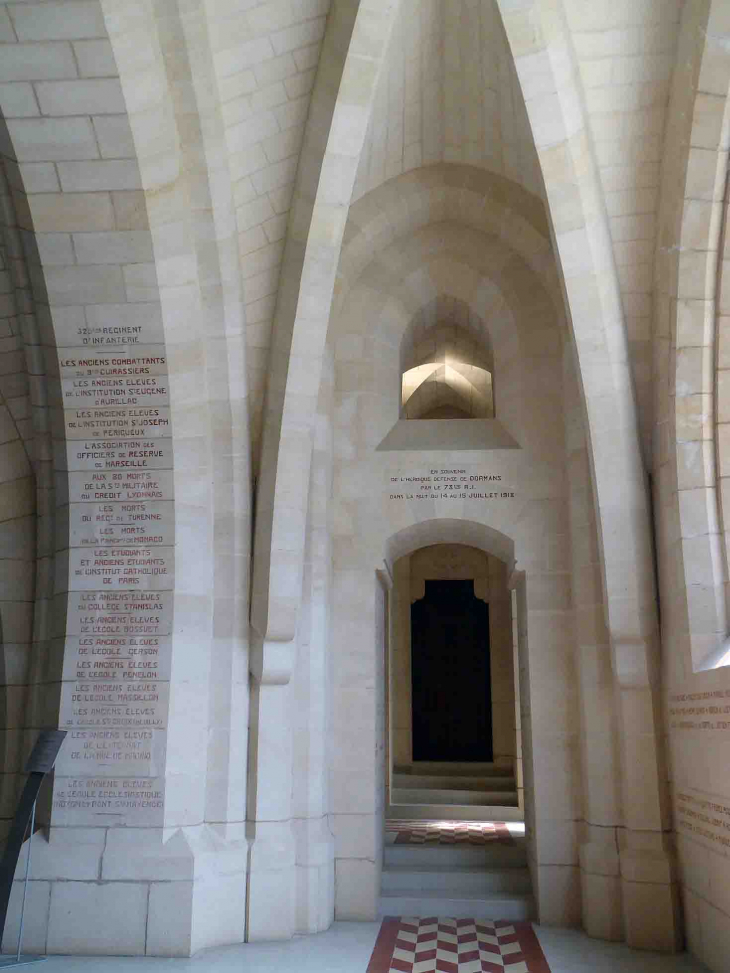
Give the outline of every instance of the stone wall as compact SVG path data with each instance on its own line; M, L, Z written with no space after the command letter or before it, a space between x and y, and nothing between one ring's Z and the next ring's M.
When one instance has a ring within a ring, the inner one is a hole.
M469 544L508 568L513 600L529 858L542 921L569 924L643 948L677 948L681 887L689 947L719 971L730 948L726 842L727 464L727 168L730 17L725 0L499 0L477 6L460 0L269 0L260 3L140 0L31 0L0 4L0 570L5 716L0 817L9 820L24 757L42 725L70 729L54 784L44 796L31 880L27 947L35 951L184 955L204 946L320 930L339 917L373 917L382 843L385 644L396 631L397 564L429 544ZM414 330L446 304L482 335L504 437L485 448L430 435L417 450L377 450L400 418L402 362Z
M513 567L514 559L526 575L526 621L531 669L530 682L523 687L535 729L534 827L531 832L543 921L578 923L580 912L576 818L581 817L578 775L578 729L572 710L556 701L574 696L574 673L564 660L572 655L570 581L567 569L568 530L563 453L560 316L550 296L554 281L549 264L538 259L542 202L515 188L513 219L498 219L498 210L475 202L495 177L446 167L405 176L360 200L350 212L354 231L343 253L338 301L329 334L336 365L334 600L333 632L344 653L334 664L361 688L362 733L375 734L376 686L371 644L373 572L387 555L398 588L400 573L393 548L407 554L436 543L468 544ZM427 454L373 452L398 415L400 346L416 308L431 302L434 293L464 301L489 332L485 344L493 350L495 375L500 377L499 417L520 447L481 455L449 449ZM358 888L337 880L335 914L344 918L374 916L378 885L377 865L360 862ZM355 771L341 776L348 801L335 810L335 833L348 835L356 812L376 821L372 779L350 792L344 783ZM398 199L399 209L390 206L385 241L376 234L380 208ZM508 552L481 536L487 525L495 537L510 538ZM343 757L348 767L363 766L359 746ZM505 639L511 643L509 603L505 597ZM381 850L373 843L366 856L377 864ZM525 236L509 238L509 229L520 226ZM521 253L525 238L535 242ZM335 724L336 737L346 729Z
M654 388L654 440L653 467L663 644L663 695L665 730L670 758L669 775L688 948L714 969L721 970L730 947L730 902L725 891L729 864L727 838L728 777L727 698L730 691L727 663L728 610L727 597L727 551L724 509L727 399L724 352L727 337L726 246L729 56L725 40L730 30L730 18L724 4L704 2L684 6L664 150L666 163L662 188L655 273Z
M230 364L241 359L241 294L229 177L220 163L217 105L200 101L195 119L165 67L175 61L177 78L201 84L211 76L189 43L179 10L166 17L151 4L103 5L87 2L1 6L5 168L34 302L20 307L34 428L33 476L39 516L34 654L23 718L27 729L57 724L70 730L53 783L53 807L40 818L52 825L34 854L26 948L54 952L185 954L212 943L240 941L245 935L247 639L249 452L245 380ZM12 942L19 902L16 889L6 943ZM122 926L110 920L119 912L128 918ZM35 734L22 738L25 753Z

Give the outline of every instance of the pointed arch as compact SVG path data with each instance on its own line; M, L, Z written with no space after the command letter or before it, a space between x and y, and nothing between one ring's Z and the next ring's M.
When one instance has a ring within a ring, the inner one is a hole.
M651 676L650 656L655 649L656 629L650 523L645 467L641 456L625 326L608 225L580 94L577 70L561 4L532 0L518 4L505 0L497 0L520 79L542 171L557 256L575 348L590 437L609 628L616 655L617 674L625 685L648 686Z
M497 0L522 90L541 168L584 406L597 524L605 614L618 693L622 762L622 784L627 845L620 855L621 886L627 942L634 947L676 951L679 943L675 887L672 880L672 858L662 835L669 825L669 810L664 782L666 774L657 694L658 634L649 491L640 440L625 321L605 205L584 106L575 54L566 22L564 0ZM642 835L651 835L653 859L662 866L662 923L650 931L645 928L641 907L634 909L644 866ZM640 712L642 731L638 732L636 719ZM592 894L600 894L594 881Z
M313 423L320 380L328 316L347 215L378 78L401 0L377 0L359 5L349 0L336 5L323 46L334 54L332 71L321 75L314 93L290 221L291 227L282 270L282 286L275 319L265 411L260 478L257 489L251 619L257 637L251 666L262 680L289 681L293 659L290 646L295 634L301 589L305 525ZM336 78L337 90L332 91L331 78Z
M272 370L258 494L251 620L259 637L254 663L257 672L265 670L263 642L270 640L272 665L277 672L290 670L291 656L285 646L293 640L299 599L309 462L311 433L322 355L311 356L312 349L323 348L329 319L338 314L348 296L351 283L397 236L442 220L459 220L464 226L488 230L505 241L513 258L527 263L540 280L534 315L559 315L562 301L555 271L543 201L522 187L494 173L465 165L437 164L399 176L358 200L347 212L336 255L336 273L317 278L317 291L311 294L323 311L311 319L300 313L288 333L283 317L275 333L294 350L301 349L301 358L291 358L287 373L279 371L284 360L272 354ZM309 237L312 255L322 253L317 233ZM494 260L503 264L504 258L495 253ZM376 273L377 260L369 272ZM551 307L545 311L545 298Z
M403 528L390 536L386 543L386 560L391 568L398 559L425 547L440 544L458 544L478 549L497 558L505 563L510 572L514 565L514 541L502 532L481 523L464 519L434 518L419 522Z
M686 6L682 26L682 47L692 52L678 64L665 153L669 162L665 171L660 232L668 245L658 248L656 261L657 303L655 350L658 491L662 508L667 502L666 490L676 498L679 537L671 556L679 558L678 585L669 577L662 579L670 638L680 636L688 640L691 669L698 671L725 664L730 641L728 601L728 477L730 470L727 443L730 415L721 332L730 322L723 240L727 241L727 165L730 142L730 52L720 40L730 25L725 4L709 2Z

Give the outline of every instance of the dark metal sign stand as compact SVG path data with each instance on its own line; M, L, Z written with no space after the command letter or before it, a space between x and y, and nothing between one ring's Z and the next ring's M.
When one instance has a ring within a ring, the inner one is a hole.
M10 898L18 860L29 824L30 828L21 910L17 950L15 955L0 956L0 968L15 967L40 962L48 958L43 955L21 954L25 911L38 792L45 776L52 769L66 734L63 730L41 731L24 769L29 774L18 805L0 867L0 950L2 943Z

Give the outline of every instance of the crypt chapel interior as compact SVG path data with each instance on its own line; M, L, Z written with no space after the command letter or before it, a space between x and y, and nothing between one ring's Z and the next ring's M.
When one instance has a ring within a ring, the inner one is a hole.
M40 790L24 918L25 945L32 953L186 957L211 947L287 940L385 916L474 916L584 931L588 938L666 954L686 952L717 973L730 971L730 597L725 502L730 506L730 0L8 0L0 4L0 819L7 838L39 730L67 730L55 768ZM14 880L3 950L16 948L28 841ZM484 844L458 843L472 829Z

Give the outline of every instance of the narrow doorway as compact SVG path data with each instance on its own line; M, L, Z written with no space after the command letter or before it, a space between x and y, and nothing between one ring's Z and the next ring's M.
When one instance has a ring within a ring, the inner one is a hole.
M393 563L389 599L392 605L387 684L390 757L379 914L464 917L495 915L522 921L534 915L523 812L518 793L519 750L516 719L515 636L525 621L513 613L513 597L508 585L508 564L485 551L462 544L440 542L403 555Z
M425 580L425 597L411 605L411 656L413 760L441 762L492 762L493 753L489 618L489 605L474 595L474 583L470 580Z

